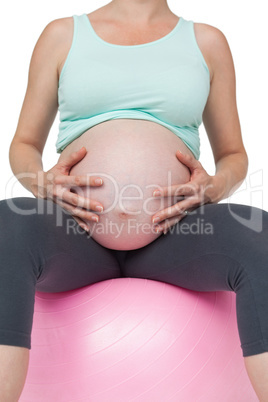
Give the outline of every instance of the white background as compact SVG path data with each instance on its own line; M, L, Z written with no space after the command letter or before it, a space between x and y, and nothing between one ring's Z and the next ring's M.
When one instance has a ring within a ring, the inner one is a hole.
M217 27L225 34L232 52L236 71L237 93L237 101L244 142L250 161L247 178L237 192L227 201L255 206L268 210L268 191L267 187L268 177L267 146L267 123L268 107L267 103L268 83L268 65L267 48L268 30L265 0L257 0L253 3L247 0L226 0L222 1L208 0L188 0L182 1L168 0L169 7L177 15L198 22L206 23ZM36 41L47 24L54 19L90 12L108 3L108 1L64 0L39 2L28 0L18 1L2 2L0 8L2 18L0 26L1 50L0 76L1 82L1 132L0 163L1 167L0 184L0 199L17 196L33 196L18 183L14 186L14 179L9 164L8 156L9 146L15 132L27 84L29 63ZM56 152L55 145L58 129L59 119L58 114L51 129L44 153L44 169L47 170L55 164L59 156ZM202 124L200 128L201 140L201 162L210 175L214 173L214 165L212 153Z

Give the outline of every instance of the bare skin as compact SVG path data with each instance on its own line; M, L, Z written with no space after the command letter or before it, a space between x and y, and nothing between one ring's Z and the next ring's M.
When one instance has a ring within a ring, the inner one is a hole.
M22 391L26 378L29 360L29 350L25 348L13 346L0 345L0 362L1 360L0 369L0 402L17 402Z
M244 360L247 372L253 387L258 397L260 402L268 402L268 352L244 358Z
M77 199L67 188L70 180L69 172L74 161L82 160L86 153L85 148L74 154L66 155L67 160L62 161L52 168L57 173L49 180L48 173L43 171L42 154L48 134L56 115L58 107L57 93L59 76L71 44L73 32L73 22L71 17L56 20L49 23L42 33L35 47L30 66L28 85L16 132L10 148L10 162L14 174L18 175L25 171L28 175L19 179L23 186L33 193L36 197L50 198L59 203L67 202L70 210L82 227L86 219L93 219L98 200ZM213 192L211 200L216 202L227 197L245 178L247 170L247 157L242 140L235 95L235 76L231 53L224 35L218 29L206 24L195 23L195 30L197 41L209 67L211 82L211 90L203 116L203 121L211 144L215 162L216 172L213 178ZM159 39L173 29L179 18L169 10L166 0L114 0L107 5L88 15L97 34L106 41L114 44L129 45L144 43ZM28 349L2 345L0 349L0 402L17 402L22 391L27 372L29 353ZM260 401L268 402L268 352L258 355L245 358L245 363L251 382ZM203 180L208 180L199 165ZM43 186L37 179L38 175L43 178ZM80 177L81 186L85 182L86 178ZM78 206L87 204L89 208L81 208ZM65 193L65 201L59 195ZM50 192L46 189L49 183ZM57 180L60 185L56 186Z

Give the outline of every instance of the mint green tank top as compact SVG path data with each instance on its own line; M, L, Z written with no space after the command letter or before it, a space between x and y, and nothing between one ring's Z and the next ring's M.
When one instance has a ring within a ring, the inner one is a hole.
M59 78L58 95L60 123L56 147L58 153L84 132L95 125L113 119L135 119L148 120L159 124L167 128L180 138L198 160L200 155L199 127L202 122L202 115L210 90L210 77L209 70L195 37L193 21L180 18L174 29L164 37L149 43L128 46L111 44L100 38L93 29L87 14L73 15L74 23L74 30L72 44L64 64Z

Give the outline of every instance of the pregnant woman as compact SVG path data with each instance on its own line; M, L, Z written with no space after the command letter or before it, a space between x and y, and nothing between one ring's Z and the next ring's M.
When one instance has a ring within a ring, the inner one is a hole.
M35 197L12 198L0 201L0 401L9 402L17 401L24 385L28 365L35 291L58 292L70 290L108 279L122 277L137 277L157 280L199 291L227 290L236 292L238 326L242 350L250 380L260 401L268 401L268 213L257 208L236 204L217 204L237 189L246 176L248 162L242 139L236 103L234 66L228 43L222 32L212 26L187 20L172 13L165 0L112 0L109 4L91 13L54 20L46 26L35 46L30 65L28 85L16 132L10 147L10 163L16 177ZM59 109L60 116L59 133L56 145L60 157L56 165L44 173L42 163L42 154L50 128ZM215 159L216 175L209 176L199 161L199 127L203 120Z

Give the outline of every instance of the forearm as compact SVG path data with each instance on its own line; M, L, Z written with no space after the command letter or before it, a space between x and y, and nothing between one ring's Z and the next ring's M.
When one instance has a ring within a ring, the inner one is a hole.
M230 154L220 159L216 164L216 170L215 174L213 178L214 184L217 189L214 194L214 198L212 197L211 202L218 202L228 197L233 194L242 183L246 176L248 167L248 160L247 155L244 151L240 153Z
M33 145L27 144L17 141L13 141L10 146L9 155L9 159L11 168L14 174L22 185L36 196L37 196L37 186L33 183L37 183L38 175L42 174L43 170L42 156L40 152Z

